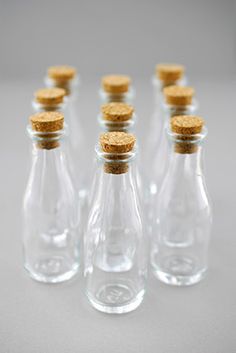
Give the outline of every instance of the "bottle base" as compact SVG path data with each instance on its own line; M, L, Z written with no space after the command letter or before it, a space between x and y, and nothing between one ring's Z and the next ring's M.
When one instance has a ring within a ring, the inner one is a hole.
M106 313L113 314L121 314L130 312L136 309L140 305L143 300L144 290L143 290L134 296L134 291L130 287L123 284L106 284L98 290L95 298L88 293L87 294L89 300L93 307L99 311Z
M204 278L206 274L206 270L203 270L196 273L192 275L172 275L174 274L164 272L160 270L154 270L153 272L156 278L157 278L161 281L167 284L177 286L188 286L193 285L199 282Z
M46 283L54 284L63 282L69 280L77 274L80 265L77 264L69 268L65 263L64 259L57 257L55 258L51 258L40 260L34 263L33 268L28 266L26 263L24 266L31 278L39 282Z
M200 269L198 259L190 256L180 256L174 254L164 257L159 257L158 262L154 261L152 263L153 272L156 277L161 281L167 284L178 286L185 286L192 285L200 281L204 278L207 269L205 267Z

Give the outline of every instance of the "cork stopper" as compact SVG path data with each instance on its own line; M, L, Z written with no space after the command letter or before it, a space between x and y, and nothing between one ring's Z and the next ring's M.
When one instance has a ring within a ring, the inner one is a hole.
M39 133L39 137L43 139L42 140L37 142L37 147L43 149L51 149L55 148L59 146L59 141L55 139L57 136L55 133L52 137L52 133L63 129L64 123L64 115L58 112L40 112L42 113L37 113L31 116L30 117L30 121L32 129L33 130Z
M77 72L75 68L70 66L64 65L61 66L52 66L48 68L48 77L58 82L65 83L66 83L76 77Z
M112 94L122 94L128 92L131 81L130 77L125 75L107 75L109 76L104 76L102 79L102 87L105 92Z
M204 125L204 119L198 116L186 115L188 116L176 116L172 118L171 119L171 124L170 122L172 132L177 133L175 134L180 134L180 136L178 136L178 142L175 143L175 152L182 154L188 154L195 153L198 149L198 144L193 142L197 139L197 136L193 136L200 133L201 133L202 129Z
M126 159L128 157L119 155L124 154L130 152L133 148L136 140L134 135L123 132L109 132L101 135L100 138L100 144L103 151L110 154L110 156L106 158L111 160L104 163L104 169L105 173L114 174L122 174L127 172L129 168L128 162L122 161L122 159Z
M136 139L134 135L123 132L108 132L100 135L100 144L103 151L107 153L126 153L132 151L133 148L135 144Z
M64 96L66 95L66 91L64 89L60 88L44 88L38 90L34 93L35 99L38 103L48 106L54 106L59 104L63 102Z
M156 75L159 79L161 81L165 84L166 84L174 83L183 77L184 73L184 66L177 64L163 64L165 63L156 65Z
M107 104L102 105L101 110L103 119L106 120L114 122L123 122L131 119L133 115L134 109L132 106L125 103L112 102Z
M192 103L192 99L194 94L195 93L193 88L192 87L174 86L165 87L163 92L165 97L166 103L175 106L184 106L189 105Z

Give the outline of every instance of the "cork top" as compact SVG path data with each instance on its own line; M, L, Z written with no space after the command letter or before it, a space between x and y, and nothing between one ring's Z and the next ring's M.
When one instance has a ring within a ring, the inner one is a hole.
M76 77L77 72L75 68L70 66L64 65L60 66L52 66L48 68L48 77L56 81L63 82L67 82L71 80Z
M165 63L156 65L156 74L158 78L166 84L175 82L182 78L184 74L184 66L177 64L172 64Z
M33 130L39 132L53 132L64 129L63 128L64 122L64 115L58 112L40 112L30 116L30 120L31 124Z
M132 106L125 103L112 102L112 103L105 104L101 106L101 110L103 119L115 122L122 122L131 119L134 111L134 109Z
M134 135L123 132L108 132L100 135L100 144L103 151L109 153L126 153L132 151L133 148L135 143L136 139Z
M195 93L193 88L192 87L174 86L170 86L165 88L164 89L164 94L167 105L168 104L176 106L182 106L189 105L192 103L192 99L194 94Z
M44 88L38 90L34 93L35 99L39 103L51 106L52 105L56 105L62 103L65 95L66 95L66 91L64 89L60 88Z
M172 118L171 119L171 130L176 133L178 134L187 135L192 135L197 134L201 132L204 124L204 119L198 116L188 115L184 116L176 116Z
M129 88L131 81L130 77L125 75L107 75L109 76L104 76L102 79L102 87L106 93L119 94L126 93L129 89Z

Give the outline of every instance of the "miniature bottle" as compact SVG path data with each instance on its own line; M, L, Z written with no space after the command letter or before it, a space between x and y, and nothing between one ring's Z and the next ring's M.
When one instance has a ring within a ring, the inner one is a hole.
M169 158L169 148L168 141L166 135L165 130L169 123L171 117L177 115L188 115L196 113L197 106L196 101L193 100L194 93L194 89L191 87L173 86L169 86L164 89L164 93L165 103L162 103L163 114L163 118L162 129L159 136L158 140L156 140L155 148L151 151L149 156L150 160L149 175L149 190L152 200L156 198L158 194L158 190L160 189L167 170Z
M67 121L70 138L68 142L70 152L70 156L74 170L72 173L76 177L75 182L75 186L79 194L79 197L84 200L87 194L87 175L88 171L87 169L88 165L86 155L83 151L87 149L87 146L84 129L78 111L79 111L78 100L78 81L79 83L77 72L75 68L70 66L53 66L48 68L48 75L45 81L48 87L58 87L66 90L66 108L64 112L66 123Z
M163 91L166 87L174 85L175 86L184 86L186 83L186 79L184 75L185 70L184 66L177 64L158 64L156 66L155 75L152 79L153 88L154 96L154 111L151 117L149 124L147 128L147 140L145 145L143 149L143 159L145 162L145 169L148 171L153 162L153 154L157 147L159 148L159 142L163 134L164 128L164 121L163 102L164 102Z
M129 76L123 75L107 75L102 78L101 87L100 92L99 92L102 103L118 102L131 103L133 99L134 95L134 91L131 85L131 79Z
M96 309L108 313L124 313L136 309L142 301L145 291L147 268L147 243L144 235L139 203L136 186L133 165L135 161L135 139L133 135L122 132L109 132L101 135L100 140L100 146L96 149L99 164L100 180L99 186L90 211L87 228L85 235L85 266L86 290L89 301Z
M32 166L24 198L23 209L23 232L24 266L32 278L38 281L49 283L58 283L69 279L77 273L79 266L79 223L78 204L75 190L67 167L66 158L62 145L62 141L65 134L64 123L64 118L62 114L58 112L41 112L30 117L30 124L27 130L33 142L33 147Z
M202 144L206 134L206 128L203 128L204 122L202 118L194 116L179 116L171 118L171 129L167 130L169 138L171 142L171 156L167 174L161 188L155 211L155 222L151 250L151 263L153 271L157 278L166 283L179 286L184 285L190 285L198 282L205 276L207 268L207 256L212 220L211 210L202 169Z

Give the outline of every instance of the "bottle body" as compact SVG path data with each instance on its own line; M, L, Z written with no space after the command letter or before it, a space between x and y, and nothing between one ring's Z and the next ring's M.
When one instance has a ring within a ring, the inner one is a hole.
M135 309L142 301L145 290L147 264L146 247L139 203L132 167L129 166L128 170L119 174L114 174L106 171L106 162L100 162L99 167L99 186L93 199L93 203L89 217L85 238L85 264L86 290L88 298L93 306L99 310L108 313L124 313ZM115 171L120 168L116 161ZM109 162L111 168L113 168L112 163L114 162Z
M195 153L183 153L176 152L172 145L171 157L168 171L160 191L155 210L155 221L153 227L151 253L151 263L154 274L162 281L168 284L179 285L189 285L199 282L204 276L207 269L207 261L208 249L212 220L211 208L202 170L201 153L201 146L197 146Z
M69 279L77 273L79 266L79 221L78 204L74 187L67 166L62 148L60 145L55 148L46 149L38 146L36 141L33 147L33 157L32 166L24 198L23 207L23 235L24 265L31 277L39 281L49 283L57 283Z

